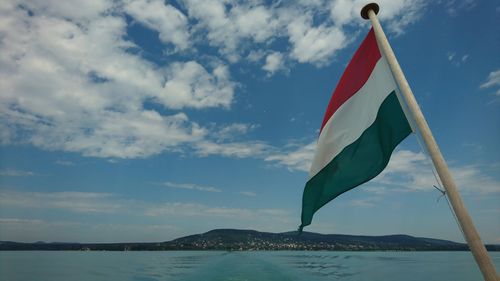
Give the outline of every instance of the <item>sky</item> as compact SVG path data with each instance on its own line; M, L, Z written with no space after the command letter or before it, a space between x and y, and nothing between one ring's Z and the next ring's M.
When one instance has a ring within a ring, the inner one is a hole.
M235 228L274 232L295 231L300 223L301 199L324 111L342 72L371 26L358 15L365 1L336 1L140 0L135 1L87 0L9 0L0 2L0 240L19 241L99 242L164 241L217 228ZM465 203L485 243L500 243L500 6L497 1L440 1L380 0L379 19L457 183ZM377 178L336 198L317 213L306 231L363 235L401 234L464 241L446 200L441 197L428 159L413 134L398 145L387 168Z

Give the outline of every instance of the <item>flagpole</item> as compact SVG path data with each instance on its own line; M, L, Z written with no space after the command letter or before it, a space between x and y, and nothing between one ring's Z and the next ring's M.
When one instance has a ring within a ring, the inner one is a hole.
M455 214L466 241L483 275L484 280L491 281L500 281L495 268L466 208L465 207L451 174L437 144L425 119L419 107L390 45L380 24L376 15L379 10L379 6L375 3L370 3L363 7L361 11L361 16L365 19L370 19L378 43L389 64L391 70L408 106L410 112L413 117L441 181L446 191L447 196Z

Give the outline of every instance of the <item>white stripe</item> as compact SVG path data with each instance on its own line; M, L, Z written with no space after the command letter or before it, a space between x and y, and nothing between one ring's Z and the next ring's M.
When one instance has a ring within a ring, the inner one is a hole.
M367 81L359 91L357 92L343 104L338 109L325 125L319 137L315 154L309 174L309 179L315 175L338 155L344 148L358 139L361 135L375 120L379 109L382 103L391 92L396 89L396 84L386 60L382 55Z

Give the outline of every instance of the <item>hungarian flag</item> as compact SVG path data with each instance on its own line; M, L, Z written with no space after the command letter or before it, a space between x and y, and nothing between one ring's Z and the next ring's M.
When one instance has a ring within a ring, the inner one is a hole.
M396 94L397 86L386 59L380 51L372 28L366 37L348 65L333 93L324 117L313 161L303 195L302 212L300 231L312 221L313 214L324 205L341 194L374 178L387 166L391 155L396 146L412 132Z

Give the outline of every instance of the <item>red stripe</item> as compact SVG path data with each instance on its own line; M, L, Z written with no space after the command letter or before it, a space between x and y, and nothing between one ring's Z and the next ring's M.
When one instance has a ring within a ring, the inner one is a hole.
M373 30L372 28L358 49L349 63L338 84L333 93L324 117L321 129L322 130L325 125L338 108L359 90L365 84L374 68L381 56L380 51L379 51Z

